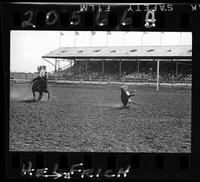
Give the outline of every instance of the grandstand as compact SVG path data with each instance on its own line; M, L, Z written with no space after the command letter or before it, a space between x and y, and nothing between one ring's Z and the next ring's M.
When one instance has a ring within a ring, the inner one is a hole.
M55 66L55 71L52 75L57 79L74 80L97 80L101 79L103 81L119 81L135 83L136 82L144 83L145 82L156 83L158 91L160 83L184 83L191 84L192 70L191 57L192 59L192 46L184 45L173 45L171 46L116 46L94 47L61 47L57 49L50 52L42 57L45 60ZM69 63L67 68L56 70L59 61L68 61ZM52 60L56 62L52 64Z

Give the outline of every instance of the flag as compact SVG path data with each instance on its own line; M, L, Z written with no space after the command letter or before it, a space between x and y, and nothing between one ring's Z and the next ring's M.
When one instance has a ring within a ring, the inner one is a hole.
M64 35L61 31L60 34L60 35Z
M79 32L77 31L75 31L75 35L79 35Z
M96 34L96 31L91 31L91 34L94 35Z

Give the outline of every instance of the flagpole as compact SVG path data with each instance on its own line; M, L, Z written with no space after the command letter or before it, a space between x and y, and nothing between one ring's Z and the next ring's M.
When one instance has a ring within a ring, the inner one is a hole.
M143 46L143 41L144 31L142 34L141 42L141 46Z
M163 32L161 32L160 37L160 45L162 45L162 38Z
M106 44L108 47L108 35L111 35L111 32L109 31L107 31Z
M178 60L177 58L176 67L176 76L178 76ZM180 47L181 45L181 31L180 33Z
M106 42L106 46L108 46L108 33L107 31Z
M74 47L76 47L76 33L75 31L74 38Z
M59 41L59 47L61 47L61 34L60 32Z
M59 58L56 62L58 63L58 76L60 76L60 62ZM61 31L59 37L59 49L61 46L61 36L63 35Z
M92 33L91 31L90 40L90 46L91 48L92 37Z
M65 35L61 32L60 31L59 42L59 47L61 47L61 36Z
M148 34L148 32L143 31L142 38L142 45L143 47L143 43L144 39L143 41L144 37L144 34Z
M124 37L123 42L123 46L125 46L125 33L127 32L124 32Z

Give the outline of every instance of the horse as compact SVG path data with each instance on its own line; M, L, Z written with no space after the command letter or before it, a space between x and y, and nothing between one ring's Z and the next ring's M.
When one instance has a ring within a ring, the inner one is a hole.
M41 99L43 95L43 92L48 93L48 101L50 98L50 94L48 90L47 89L47 77L45 74L45 77L38 79L34 80L30 83L32 83L32 91L34 99L35 101L35 92L39 92L39 96L38 100L42 100Z

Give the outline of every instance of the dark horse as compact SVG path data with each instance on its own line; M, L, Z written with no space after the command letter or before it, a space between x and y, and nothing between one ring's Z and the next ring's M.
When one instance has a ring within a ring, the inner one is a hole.
M48 90L47 89L47 77L45 76L46 77L35 79L37 80L34 80L30 83L34 83L32 85L32 91L34 99L35 101L35 92L39 92L39 99L37 100L41 100L41 99L43 95L43 92L48 93L48 99L50 98L50 94Z

